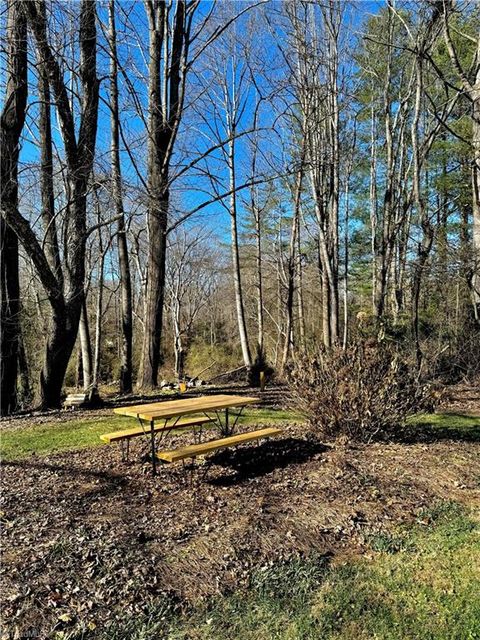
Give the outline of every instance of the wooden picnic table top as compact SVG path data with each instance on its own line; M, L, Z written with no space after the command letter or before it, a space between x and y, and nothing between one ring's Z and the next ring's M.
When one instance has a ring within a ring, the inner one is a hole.
M116 414L138 418L142 420L154 421L157 419L168 419L185 415L226 409L237 406L239 407L259 402L260 398L235 395L218 395L201 396L177 400L165 401L116 408L113 410Z

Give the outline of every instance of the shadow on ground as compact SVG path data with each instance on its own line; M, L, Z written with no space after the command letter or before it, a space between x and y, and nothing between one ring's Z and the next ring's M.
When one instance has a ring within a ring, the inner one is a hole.
M234 475L222 476L208 481L212 484L225 486L270 473L276 469L282 469L288 466L302 464L318 455L327 451L331 447L314 441L291 437L280 440L265 442L257 446L244 448L226 450L219 452L212 457L212 464L235 471Z
M451 413L452 427L435 424L435 422L422 424L413 426L409 429L402 440L408 444L419 443L432 443L446 440L464 442L480 442L480 417L471 416L471 419L468 424L462 424L462 426L455 426L455 423L470 417L459 413Z
M74 466L68 464L64 465L38 461L33 462L30 460L21 460L19 461L6 461L2 463L3 468L16 468L23 469L28 475L31 471L44 472L51 472L57 475L63 475L67 477L69 482L72 478L83 481L92 479L97 482L90 490L82 496L88 502L93 496L106 498L109 494L113 494L121 487L126 487L129 483L129 479L124 476L103 470L96 470L89 468Z

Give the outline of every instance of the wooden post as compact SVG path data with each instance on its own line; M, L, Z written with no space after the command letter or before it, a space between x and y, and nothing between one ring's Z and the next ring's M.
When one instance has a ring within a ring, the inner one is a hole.
M260 371L260 386L261 392L263 392L265 388L265 373L264 371Z
M152 467L152 472L153 476L156 476L156 461L155 440L154 422L153 418L150 422L151 444Z

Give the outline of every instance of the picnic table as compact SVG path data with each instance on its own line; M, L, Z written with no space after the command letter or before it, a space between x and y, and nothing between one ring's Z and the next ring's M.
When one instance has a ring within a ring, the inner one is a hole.
M150 436L150 441L153 475L156 475L156 464L157 456L155 440L155 434L159 431L168 432L182 425L180 419L195 414L201 414L210 420L214 420L224 435L228 436L232 434L236 424L245 406L259 402L259 398L234 395L218 395L203 396L122 407L115 408L114 413L135 418L140 421L143 429L147 422ZM235 407L240 409L232 424L229 420L229 410ZM160 422L164 423L159 427L154 424ZM224 415L223 424L221 415L222 411ZM211 418L213 413L216 418Z

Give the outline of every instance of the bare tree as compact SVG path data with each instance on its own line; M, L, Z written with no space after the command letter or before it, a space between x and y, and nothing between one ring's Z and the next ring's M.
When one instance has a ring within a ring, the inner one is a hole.
M132 300L132 290L123 200L122 193L122 181L120 157L120 146L118 84L118 62L115 17L115 0L109 0L109 35L111 55L110 70L110 98L111 120L111 186L117 220L117 240L121 298L121 317L122 339L120 374L120 393L130 393L132 389L132 349L133 327Z
M304 162L304 145L300 141L300 158L294 186L292 190L293 210L291 225L289 248L287 260L286 279L286 287L287 291L286 302L286 319L285 338L281 366L281 370L284 370L289 357L293 351L294 347L294 322L293 318L296 275L298 268L298 240L300 224L300 213L303 178L305 169Z
M210 234L198 229L192 229L187 231L182 229L175 232L169 236L169 249L167 263L166 283L167 287L167 307L170 311L172 321L175 362L175 374L180 381L185 375L185 361L193 334L194 324L199 314L210 300L215 287L216 279L216 273L214 252L209 256L206 250L213 240Z
M295 78L295 89L301 110L307 169L317 224L319 261L322 289L323 339L325 346L329 347L338 342L339 330L338 251L339 247L338 226L339 186L339 92L338 84L339 60L338 48L343 8L332 1L321 7L321 21L317 15L314 6L306 2L295 3L286 7L292 26L292 44L295 54L296 68L291 68ZM318 33L322 27L324 39Z
M148 81L149 104L148 109L148 205L147 220L148 234L147 285L145 299L144 336L139 384L143 388L156 387L160 360L160 347L164 298L166 237L168 225L170 163L183 111L189 44L193 17L198 5L197 1L177 0L173 6L161 0L145 0L149 29L149 58Z
M447 50L453 67L461 84L460 92L468 98L472 106L472 136L471 143L473 151L472 174L472 201L473 223L472 241L473 245L472 275L471 279L472 297L475 319L480 325L480 33L477 34L475 51L471 68L467 70L463 66L458 52L451 35L450 18L453 14L453 2L449 0L442 0L439 4L442 10L443 35Z
M7 34L7 83L5 100L1 115L1 195L2 217L0 221L1 254L1 335L0 342L1 356L0 415L7 415L15 409L17 404L17 379L20 325L20 297L18 241L15 231L7 222L18 214L18 165L21 133L24 125L27 99L27 30L26 21L19 0L8 0Z
M95 3L91 0L82 0L80 7L79 42L81 57L79 78L82 89L80 124L77 131L66 84L62 72L61 65L48 41L46 7L43 1L22 3L29 26L34 36L39 56L48 68L48 80L54 95L65 151L68 198L65 209L65 221L68 242L63 251L63 277L59 277L52 268L47 255L27 219L17 210L7 210L5 218L20 239L25 250L34 265L47 295L52 311L52 328L48 339L45 360L40 381L41 403L43 407L57 407L60 403L61 390L67 366L76 340L84 294L86 225L86 214L88 183L94 158L97 123L99 84L96 74L96 16ZM51 177L46 175L45 165L42 165L42 181L44 186Z

